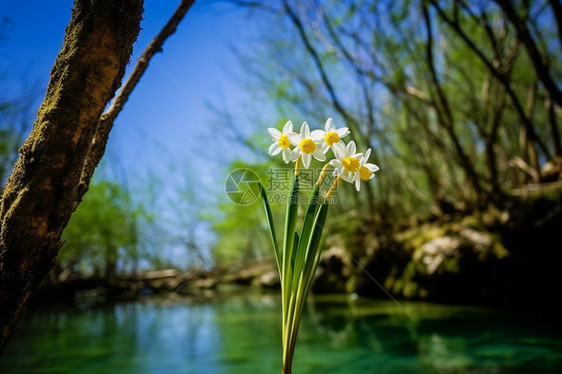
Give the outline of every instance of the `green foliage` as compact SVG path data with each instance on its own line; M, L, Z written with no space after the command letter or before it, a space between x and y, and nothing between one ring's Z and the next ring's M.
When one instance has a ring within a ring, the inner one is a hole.
M555 130L560 117L548 109L548 92L541 84L533 63L516 32L516 27L494 2L476 5L451 1L397 2L371 0L360 2L282 3L292 10L264 16L264 43L258 54L249 57L251 71L257 71L264 91L271 95L279 109L278 115L311 118L333 116L336 122L348 125L363 144L367 144L374 148L374 161L384 166L380 173L386 175L351 202L358 209L375 196L372 212L385 212L380 218L388 222L412 215L427 213L430 207L453 206L469 210L484 208L488 202L499 202L506 192L525 183L536 182L541 165L556 153L561 141ZM551 6L525 8L522 3L521 17L534 32L532 41L547 58L550 75L557 78L562 68L559 49L551 47L560 43L554 22L541 22L553 17ZM297 22L287 15L293 14Z
M373 0L369 1L284 2L274 0L269 6L283 11L260 13L263 42L241 56L248 69L253 91L275 103L277 112L267 112L255 127L254 134L263 134L279 118L304 118L315 127L328 115L338 124L350 127L359 145L373 147L373 162L382 166L375 183L367 185L357 195L351 186L341 186L337 196L339 203L330 209L335 221L345 214L344 226L365 230L359 222L377 222L368 229L385 236L387 229L415 218L459 212L467 215L493 205L502 210L509 192L526 184L540 182L540 168L560 150L560 114L551 105L550 94L541 82L529 53L517 34L517 25L508 19L497 2L479 3L448 1L400 2ZM213 225L220 238L221 253L230 250L230 257L263 255L268 239L267 228L256 216L264 215L255 207L238 207L230 205ZM518 15L531 31L532 41L548 63L548 72L558 83L562 69L557 29L552 7L548 4L517 2ZM273 222L277 225L282 212L272 204ZM353 237L354 231L334 226L342 235ZM254 226L254 232L238 227L243 220ZM357 256L363 248L349 248ZM263 168L245 163L248 168Z
M137 228L139 219L146 215L140 207L134 205L128 192L121 184L107 180L98 180L93 183L69 223L63 234L64 244L59 255L59 261L62 268L68 268L74 271L86 274L95 274L101 276L113 276L115 272L134 269L139 258L138 247L139 240Z
M299 176L295 174L292 178L289 200L286 205L285 226L282 250L279 246L266 191L260 183L259 189L266 215L281 281L283 362L282 373L290 374L292 370L292 361L301 318L306 300L312 284L320 258L322 247L322 236L329 205L327 201L319 200L319 185L315 183L302 223L300 235L296 231L299 206Z
M18 148L22 145L31 122L28 118L29 103L22 99L17 103L13 101L4 101L0 97L0 183L2 186L11 172L14 163L18 156Z
M14 132L8 129L0 128L0 181L4 182L7 176L10 171L16 156L17 152L17 148L21 140Z
M250 259L271 256L271 242L268 224L263 218L263 208L257 195L253 203L246 205L239 205L229 199L224 195L213 211L208 213L207 220L213 222L212 227L218 238L212 249L213 258L215 263L222 264L232 261ZM250 169L261 178L268 175L268 171L279 164L272 163L252 164L242 161L236 161L227 169L231 172L238 169ZM273 222L279 222L282 214L282 209L280 203L271 203L271 218ZM262 180L263 185L268 188L268 181Z

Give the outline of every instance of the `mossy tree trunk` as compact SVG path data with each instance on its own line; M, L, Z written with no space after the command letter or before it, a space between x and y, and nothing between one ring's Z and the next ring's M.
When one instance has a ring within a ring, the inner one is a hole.
M31 133L20 150L20 156L4 189L0 209L0 352L9 338L31 295L54 264L61 244L61 233L87 189L94 169L102 155L110 128L102 128L102 113L119 88L132 52L132 47L139 32L143 9L143 0L75 0L75 5L62 48L53 67L45 98L39 110Z

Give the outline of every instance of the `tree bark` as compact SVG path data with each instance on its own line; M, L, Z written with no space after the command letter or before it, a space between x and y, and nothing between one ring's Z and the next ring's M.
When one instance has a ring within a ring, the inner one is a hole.
M44 100L39 110L31 133L20 150L20 156L4 189L0 209L0 353L11 335L17 322L34 291L53 265L62 243L60 239L63 230L86 190L79 187L87 154L100 122L103 111L119 87L132 52L132 47L139 32L143 9L143 0L125 0L118 2L110 0L76 0L61 50L54 65Z
M79 193L84 193L88 188L90 180L96 167L104 153L109 134L115 120L148 67L151 59L156 53L161 51L163 45L167 38L175 32L178 25L193 4L195 0L182 0L178 7L167 23L154 38L144 51L137 61L136 65L119 93L115 98L106 112L101 117L95 133L89 146L89 149L83 166L81 180L79 188Z

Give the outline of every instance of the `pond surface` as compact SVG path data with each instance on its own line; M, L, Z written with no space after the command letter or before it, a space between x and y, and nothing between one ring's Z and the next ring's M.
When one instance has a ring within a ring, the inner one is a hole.
M86 309L45 309L29 312L20 323L18 333L9 343L0 359L0 374L40 373L153 374L189 373L230 374L279 373L281 356L279 299L277 295L261 295L208 299L153 300ZM559 316L555 313L447 306L424 303L402 303L398 305L392 301L352 300L341 298L317 298L309 302L300 331L294 363L294 374L343 373L401 374L448 373L562 373L562 329Z

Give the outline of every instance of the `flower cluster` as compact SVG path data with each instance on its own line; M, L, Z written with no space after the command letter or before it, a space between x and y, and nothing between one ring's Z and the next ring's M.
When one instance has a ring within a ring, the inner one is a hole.
M273 143L269 148L269 155L276 155L281 153L285 163L296 162L297 173L300 161L305 168L308 168L313 157L319 161L325 161L327 152L331 149L335 158L331 160L325 165L324 170L329 166L334 167L333 175L338 177L333 185L334 189L340 179L355 185L356 189L360 190L361 181L367 181L374 177L374 173L380 168L376 165L368 162L371 152L370 148L364 153L357 153L355 141L351 141L346 145L342 139L351 133L347 127L336 128L332 119L328 118L325 124L324 130L315 130L311 131L307 123L303 123L299 133L293 131L293 125L291 121L287 121L282 131L275 128L269 128L268 131L271 136Z
M298 330L307 296L313 281L322 251L322 236L329 206L329 201L341 180L354 184L359 192L362 181L370 180L379 167L367 161L372 153L370 148L364 153L358 153L353 139L346 144L342 139L350 134L348 127L336 128L332 119L328 118L323 130L311 131L307 123L303 123L298 133L293 130L292 121L285 122L282 132L275 128L268 129L273 142L269 148L269 154L274 155L282 154L285 163L295 162L295 169L288 198L283 237L282 241L278 241L274 221L267 194L260 182L259 187L271 237L281 283L282 325L283 358L282 373L290 373ZM310 196L301 201L299 175L299 165L309 169L313 157L320 162L326 161L326 155L330 149L334 157L324 165ZM319 194L328 168L333 168L334 179L325 195ZM299 206L302 202L307 205L302 220L301 228L297 229Z

